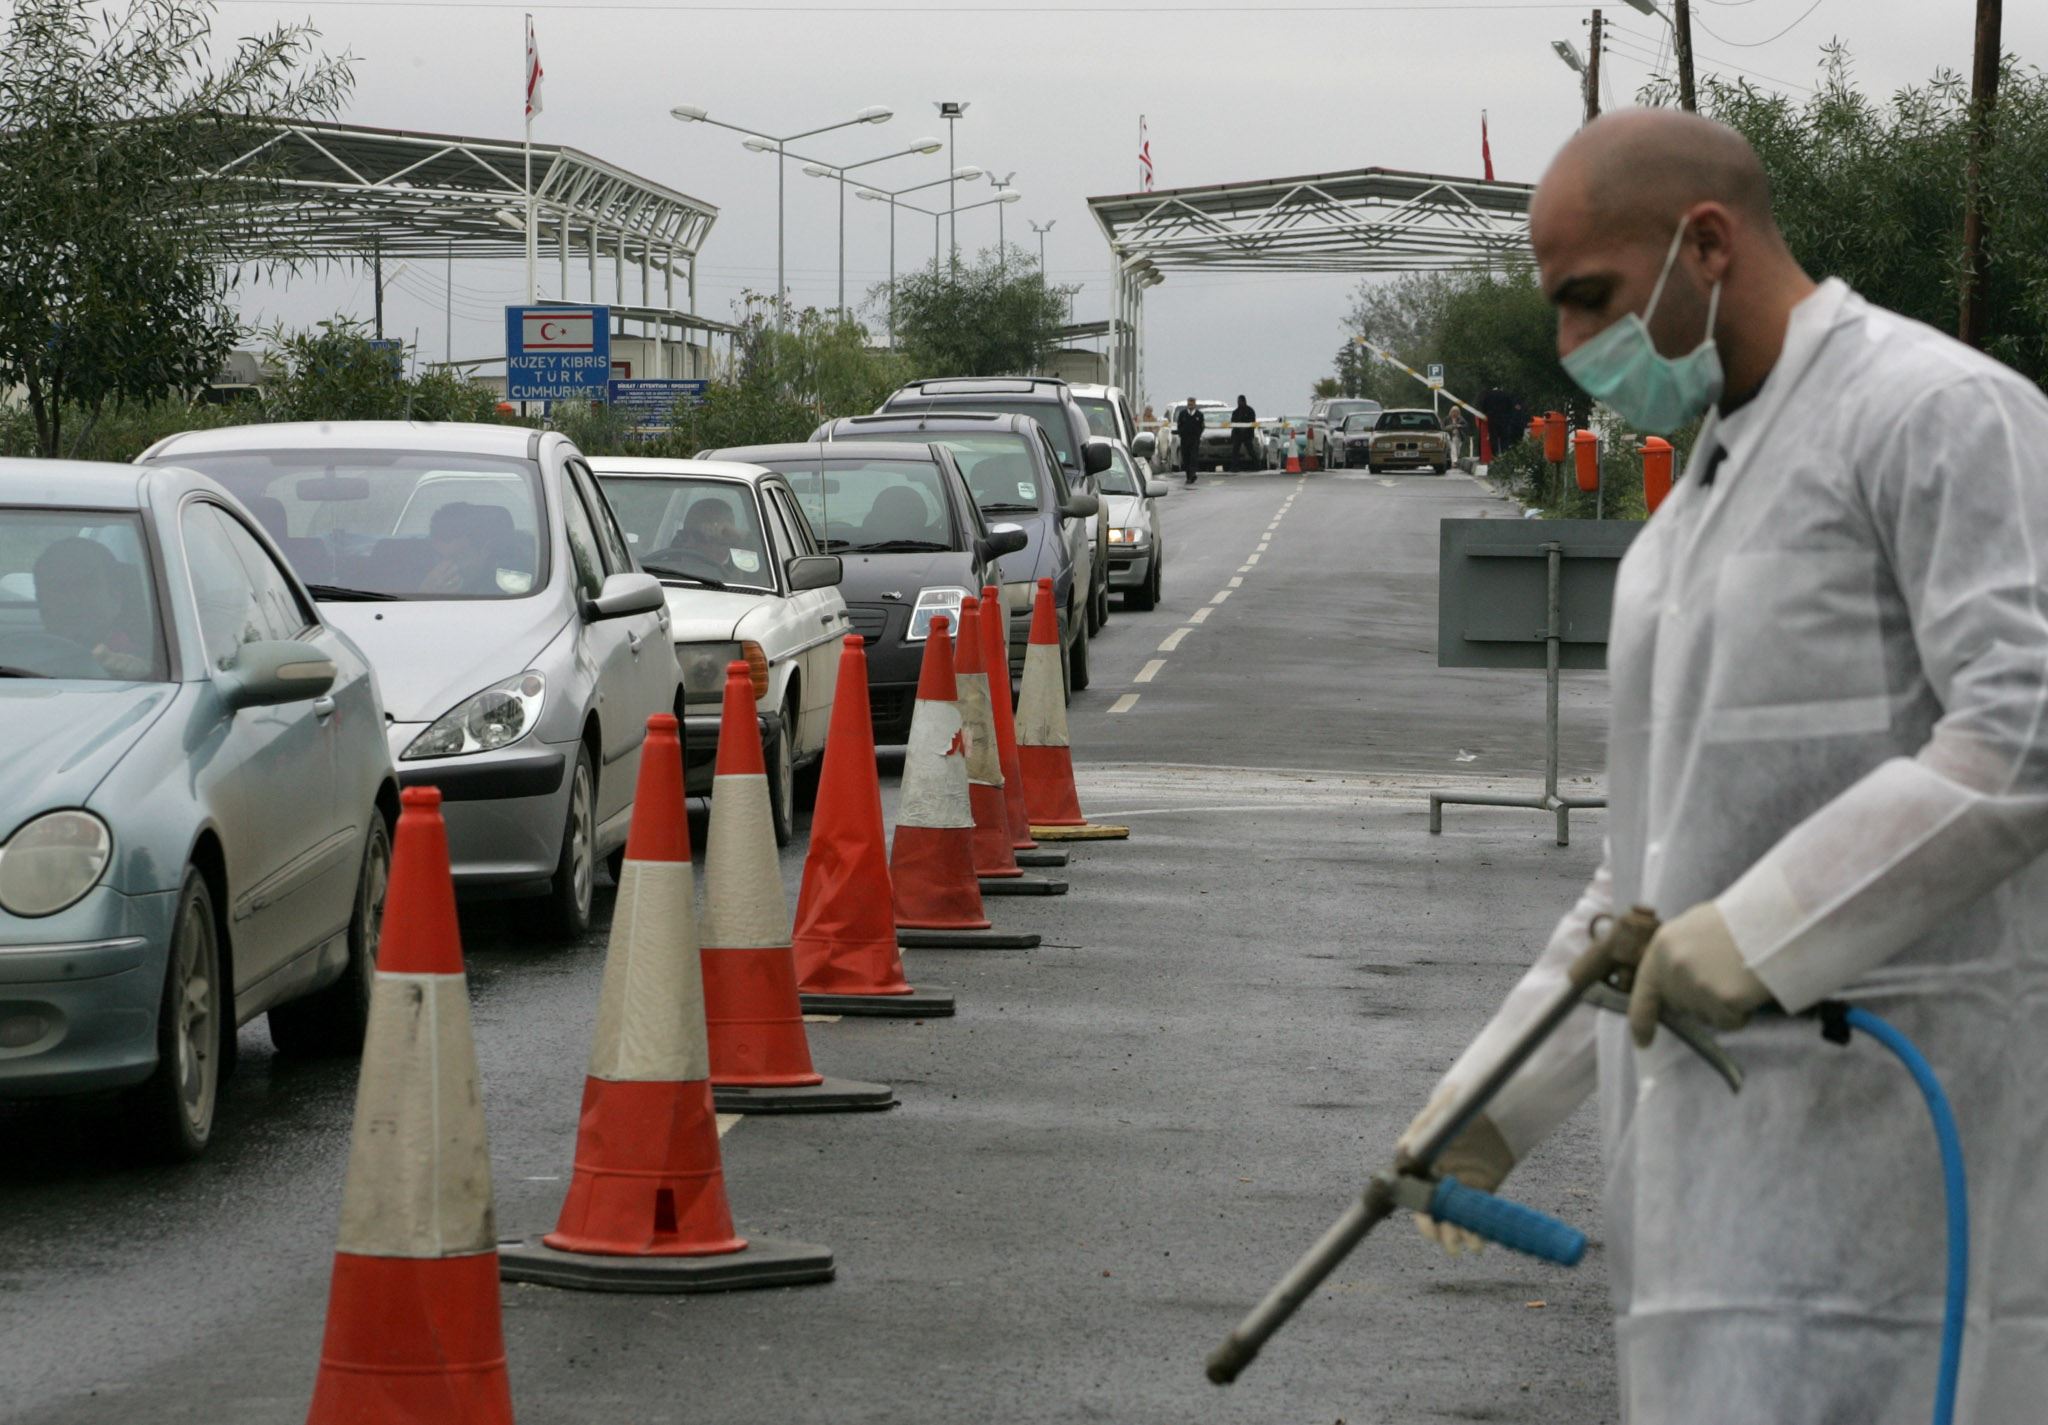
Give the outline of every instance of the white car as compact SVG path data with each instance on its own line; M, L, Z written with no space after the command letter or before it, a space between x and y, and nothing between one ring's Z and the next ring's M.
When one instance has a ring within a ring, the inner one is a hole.
M1146 611L1155 607L1162 591L1164 548L1158 501L1171 493L1169 482L1150 477L1120 444L1113 447L1111 465L1098 479L1109 525L1110 588L1123 596L1127 608Z
M853 630L839 586L842 560L822 552L785 477L759 466L723 461L606 457L590 462L641 568L664 584L685 703L686 791L706 795L712 788L727 666L746 661L753 675L778 844L789 844L798 800L814 789L813 769L823 754L843 637Z
M1158 440L1152 431L1140 429L1123 390L1109 385L1074 383L1068 388L1088 420L1091 435L1110 439L1121 443L1131 455L1142 474L1150 475Z

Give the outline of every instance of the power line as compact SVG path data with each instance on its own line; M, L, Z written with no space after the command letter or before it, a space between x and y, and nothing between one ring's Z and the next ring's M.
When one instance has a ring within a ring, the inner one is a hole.
M1812 4L1794 20L1779 31L1764 40L1749 42L1736 41L1720 35L1705 24L1703 20L1697 21L1701 29L1720 42L1729 44L1733 47L1746 48L1762 47L1780 39L1804 22L1826 0L1812 0Z
M996 4L983 6L954 4L918 5L857 4L844 6L796 3L671 3L667 0L504 0L220 0L225 4L251 4L303 8L309 4L338 8L377 8L474 10L669 13L739 13L992 15L1097 14L1168 15L1172 14L1260 16L1273 13L1337 14L1358 13L1440 13L1446 11L1534 12L1581 9L1582 5L1558 0L1430 0L1386 0L1382 3L1316 4L1201 5L1178 3L1155 5L1042 5Z

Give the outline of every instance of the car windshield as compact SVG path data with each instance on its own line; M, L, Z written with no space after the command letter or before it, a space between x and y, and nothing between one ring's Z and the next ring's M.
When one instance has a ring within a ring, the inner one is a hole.
M1079 468L1074 449L1071 429L1062 417L1062 406L1051 401L1006 400L1000 397L984 397L976 395L971 397L956 396L939 398L937 404L940 410L1027 416L1037 421L1044 429L1061 464L1071 470ZM914 409L924 405L926 398L908 397L891 402L891 410Z
M1368 413L1345 416L1342 428L1347 432L1359 432L1372 430L1379 418Z
M1377 419L1376 429L1383 431L1438 431L1442 428L1438 419L1433 413L1421 411L1397 411L1383 412Z
M308 449L205 453L173 458L214 477L232 491L275 539L289 562L319 600L373 598L407 600L502 599L527 596L547 582L546 529L536 467L531 462L435 451Z
M1051 507L1052 493L1042 487L1038 467L1033 461L1028 436L1018 432L954 432L922 431L918 437L951 450L978 507L985 512L1002 513L1037 512ZM878 433L872 438L902 440L902 432ZM841 439L862 439L858 434Z
M1332 402L1326 411L1326 419L1338 424L1351 415L1361 413L1377 416L1382 409L1378 402L1365 400L1339 400Z
M1116 438L1120 436L1113 404L1108 397L1076 396L1075 400L1086 418L1091 436Z
M751 589L774 589L774 576L751 489L743 482L728 479L605 474L597 477L643 570L661 577Z
M166 681L167 660L152 575L139 517L134 514L0 506L0 676L117 681Z
M815 535L827 551L909 551L917 548L954 549L956 545L940 466L932 461L854 459L794 462L776 466L788 480Z
M1110 464L1098 477L1100 491L1105 494L1134 496L1142 493L1138 485L1136 472L1128 456L1121 446L1112 446Z

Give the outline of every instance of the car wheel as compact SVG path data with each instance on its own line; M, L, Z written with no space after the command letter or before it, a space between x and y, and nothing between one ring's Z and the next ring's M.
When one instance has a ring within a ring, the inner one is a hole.
M566 939L578 938L589 931L596 859L595 846L596 823L593 768L587 747L579 747L572 779L558 864L548 891L549 914L555 934Z
M152 1158L184 1162L200 1155L211 1138L224 1052L223 991L218 923L207 884L195 867L187 869L174 914L156 1036L157 1063L152 1075L134 1090L139 1129Z
M1090 684L1088 629L1084 618L1076 633L1068 661L1068 680L1070 691L1084 691Z
M795 705L786 701L774 733L764 737L763 749L769 792L772 825L777 847L786 847L794 837L794 743Z
M1431 467L1435 475L1440 476L1444 476L1450 467L1446 464L1439 464Z
M615 886L621 883L626 849L622 846L608 854L606 861L607 870Z
M1126 606L1134 610L1143 611L1154 609L1158 601L1159 579L1159 560L1156 553L1145 581L1142 585L1125 590Z
M271 1009L267 1016L271 1038L280 1053L307 1057L360 1053L366 1028L392 855L390 831L381 812L372 807L370 829L359 874L355 903L348 931L348 960L341 978L317 992Z
M1109 619L1111 606L1109 586L1106 575L1098 583L1096 598L1097 611L1094 631L1099 633ZM1107 560L1105 555L1101 567L1106 570Z

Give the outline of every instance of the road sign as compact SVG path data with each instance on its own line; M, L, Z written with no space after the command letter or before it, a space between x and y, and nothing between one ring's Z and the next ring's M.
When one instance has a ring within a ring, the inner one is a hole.
M507 399L514 401L603 400L607 398L610 366L610 307L507 307Z
M708 385L707 381L700 379L614 379L608 383L608 400L613 409L629 417L639 426L666 426L677 402L701 403Z
M1444 366L1440 363L1428 363L1427 368L1427 382L1430 389L1435 390L1441 389L1445 386Z

